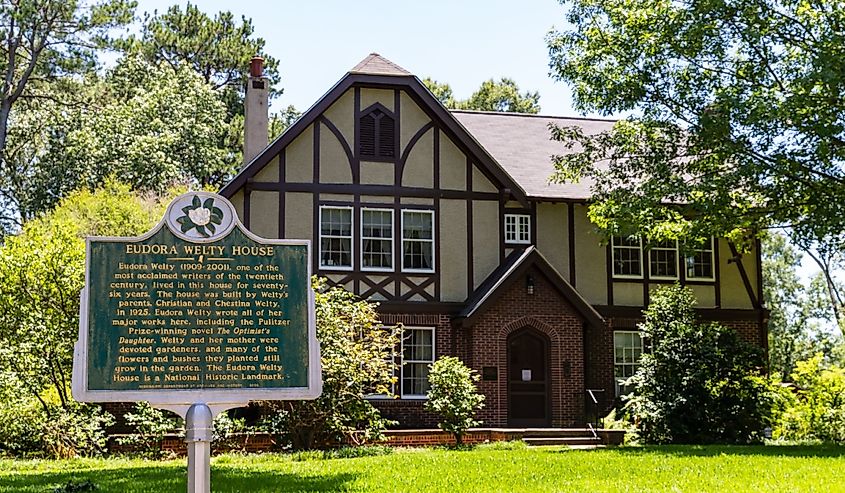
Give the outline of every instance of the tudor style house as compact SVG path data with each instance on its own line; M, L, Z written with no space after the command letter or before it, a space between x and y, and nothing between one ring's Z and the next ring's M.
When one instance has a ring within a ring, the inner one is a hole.
M637 327L651 290L665 283L679 282L695 291L702 316L735 327L744 338L765 348L767 339L766 312L762 305L759 249L742 255L725 239L716 239L686 259L675 243L663 243L646 249L639 238L615 238L605 246L587 217L590 184L551 184L551 155L569 152L561 143L550 140L548 125L580 125L587 133L609 129L611 120L447 110L414 75L374 53L355 66L273 143L244 152L253 157L221 193L233 202L247 228L267 238L303 238L313 240L313 272L367 299L377 301L384 324L403 323L405 333L396 358L396 399L374 399L383 414L408 427L431 427L437 419L424 411L428 365L441 355L456 355L483 376L478 387L486 397L486 406L478 415L486 426L584 426L589 390L595 390L603 411L610 407L637 366L644 344ZM249 89L265 90L266 83L254 66Z

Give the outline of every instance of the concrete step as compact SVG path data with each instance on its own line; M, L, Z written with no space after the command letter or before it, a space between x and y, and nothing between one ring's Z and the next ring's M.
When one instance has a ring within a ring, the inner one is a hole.
M539 446L564 445L576 447L598 446L602 444L601 440L591 437L554 437L532 438L523 438L523 441L529 446Z
M522 437L529 438L548 438L571 437L593 437L592 433L587 428L534 428L532 429L525 429Z

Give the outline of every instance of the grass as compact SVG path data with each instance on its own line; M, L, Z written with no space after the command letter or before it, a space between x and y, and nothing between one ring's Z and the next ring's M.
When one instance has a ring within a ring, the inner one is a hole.
M845 447L820 445L816 446L709 446L705 447L683 446L645 447L579 451L556 448L533 448L490 446L458 451L439 449L403 449L391 454L366 457L327 459L275 454L257 455L226 455L213 458L212 485L215 492L386 491L417 492L638 492L642 491L669 492L845 492ZM63 461L0 460L0 492L48 492L71 481L81 482L89 480L97 485L97 492L185 492L185 460L151 461L128 459L76 459Z

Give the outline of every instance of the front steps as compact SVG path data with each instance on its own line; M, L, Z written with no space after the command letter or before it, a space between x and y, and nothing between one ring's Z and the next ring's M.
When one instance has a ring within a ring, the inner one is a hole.
M583 428L540 428L538 429L524 429L522 437L522 441L531 446L556 446L565 445L574 448L596 448L606 444L602 439L600 434L597 438L589 429Z

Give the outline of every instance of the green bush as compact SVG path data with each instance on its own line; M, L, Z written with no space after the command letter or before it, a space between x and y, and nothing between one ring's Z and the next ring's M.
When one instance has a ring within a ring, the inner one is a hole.
M105 447L108 439L105 429L115 421L111 415L103 411L100 406L93 404L72 403L66 407L55 407L49 414L42 429L45 450L48 456L55 458L69 458L79 456L88 456L99 455L105 452Z
M441 429L454 435L458 446L462 445L464 433L467 429L480 423L474 419L475 412L483 407L485 397L477 393L475 382L479 380L478 373L465 366L463 362L457 358L447 356L439 359L432 365L428 376L430 387L427 395L428 399L424 408L440 415L442 419L438 424Z
M648 443L748 443L762 440L764 429L773 424L779 396L776 388L761 375L764 364L762 351L740 340L734 330L712 323L698 322L694 309L695 300L691 290L675 285L655 290L645 314L645 322L641 325L645 338L651 342L651 351L642 357L640 368L631 380L636 388L626 407L638 424L641 439Z
M836 367L825 368L823 364L823 356L819 354L806 361L798 362L792 376L797 390L774 431L774 437L783 440L817 440L841 443L845 442L845 369Z
M40 455L44 450L42 431L46 419L46 415L41 404L34 399L11 399L0 403L0 453L16 457L21 457L31 455Z
M162 456L161 444L165 434L182 428L181 418L172 413L155 408L144 402L140 402L135 405L134 412L124 414L124 418L128 426L132 428L135 432L117 439L120 445L128 446L133 452L145 457L156 458Z
M364 398L365 394L377 394L390 395L391 384L395 381L392 354L399 341L400 327L384 327L379 320L375 305L359 298L340 287L328 288L325 280L314 278L313 283L315 295L317 334L320 345L323 386L321 395L315 400L283 401L268 401L266 405L276 412L264 421L265 428L277 437L280 443L295 450L306 450L314 448L331 448L348 442L359 445L384 439L383 431L392 421L384 419L370 401Z
M113 423L113 417L104 411L97 405L72 402L66 408L46 400L42 403L34 399L20 399L3 403L0 407L0 452L16 457L33 456L47 457L60 459L81 456L91 456L103 454L107 440L105 429Z

